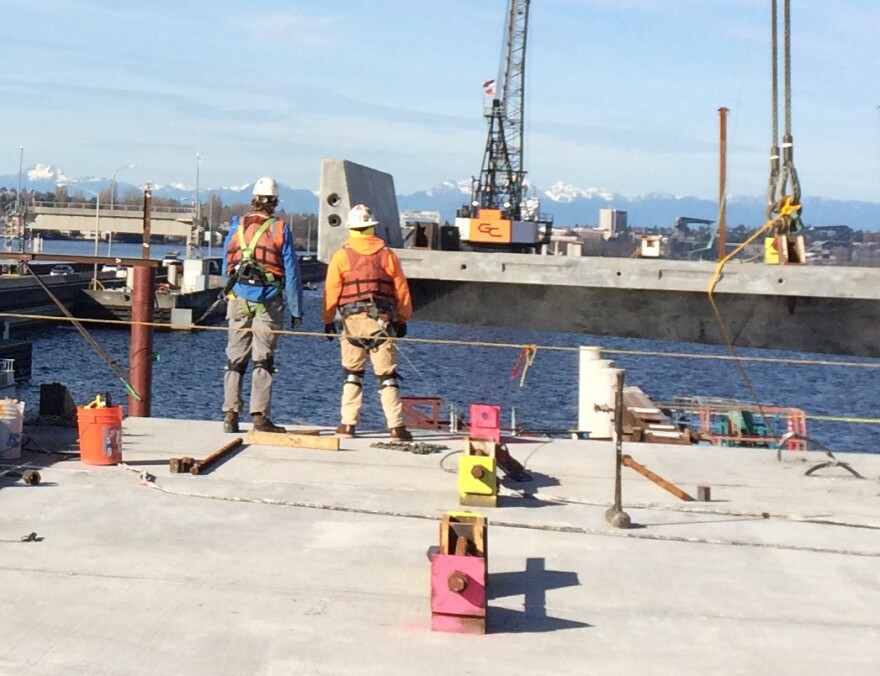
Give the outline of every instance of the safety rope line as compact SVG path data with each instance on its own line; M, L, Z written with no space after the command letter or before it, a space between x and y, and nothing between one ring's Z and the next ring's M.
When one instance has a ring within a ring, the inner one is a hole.
M34 278L36 282L63 314L66 321L70 322L73 326L93 348L121 382L132 397L139 401L143 400L130 383L125 372L116 361L103 347L85 328L82 324L51 291L34 268L26 261L22 261L24 268Z
M742 370L741 362L765 363L801 366L830 366L856 368L880 369L880 362L851 362L807 359L789 360L779 358L739 356L735 351L733 356L692 353L601 348L603 354L612 355L701 360L735 361ZM482 341L469 341L457 339L399 338L389 336L389 340L411 343L434 344L458 347L477 347L503 349L517 348L532 355L530 365L538 349L561 352L577 353L580 348L563 346L507 343ZM212 331L228 332L233 329L224 326L182 325L173 326L156 322L138 322L108 319L76 318L79 322L128 327L137 325L167 330ZM819 421L866 424L880 424L880 418L829 416L806 414L806 418ZM298 337L319 337L326 340L327 335L322 332L242 328L235 331L274 334ZM21 313L0 312L0 318L8 318L63 322L68 322L67 318ZM722 319L722 331L727 331ZM721 263L716 273L720 275ZM710 292L710 300L715 304Z
M880 418L869 418L851 417L837 416L819 415L805 414L805 416L808 420L812 420L830 422L840 422L856 424L880 425Z
M783 543L681 536L612 529L603 529L540 523L528 523L512 521L493 520L493 527L546 532L617 537L667 542L724 546L740 546L758 549L772 549L877 558L880 554L876 552ZM206 493L180 490L159 484L156 477L148 472L123 463L123 469L138 474L139 485L170 495L181 497L224 502L233 502L289 508L313 510L426 521L439 521L439 515L425 512L402 511L320 502ZM759 518L768 518L762 514Z
M612 355L703 360L734 361L802 366L819 366L880 369L880 360L862 362L809 359L787 359L772 357L712 354L681 352L671 352L616 348L602 348L602 353ZM79 322L119 327L139 326L160 329L164 331L213 331L228 332L232 330L226 326L218 326L187 324L172 325L167 323L95 318L77 318ZM456 347L476 347L506 349L522 349L530 346L519 343L412 337L401 338L389 336L388 340L404 343L446 345ZM274 334L297 337L319 337L326 340L328 336L323 332L297 330L253 328L233 329L240 332L264 334ZM23 313L0 312L0 319L8 318L63 323L69 321L62 317ZM534 345L536 349L548 351L578 353L579 347L551 345ZM366 338L370 336L354 336ZM339 340L338 335L333 338Z

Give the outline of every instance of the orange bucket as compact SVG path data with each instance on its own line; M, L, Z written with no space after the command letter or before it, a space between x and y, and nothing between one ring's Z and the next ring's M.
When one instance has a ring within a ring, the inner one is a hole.
M115 465L122 461L122 432L123 410L121 405L102 408L96 408L78 407L77 414L81 460L83 464L94 465Z

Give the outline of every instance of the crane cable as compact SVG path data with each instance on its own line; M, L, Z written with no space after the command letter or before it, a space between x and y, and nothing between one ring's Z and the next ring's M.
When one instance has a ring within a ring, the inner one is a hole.
M802 229L801 212L801 188L793 157L793 146L791 104L791 49L790 0L784 0L783 8L784 38L783 52L784 68L784 105L785 127L782 142L782 156L780 165L780 149L778 143L778 20L777 0L771 0L771 52L772 130L771 167L768 185L768 201L766 214L768 222L775 222L772 235L778 236L795 234Z
M767 222L734 250L719 261L708 289L708 297L728 349L767 427L778 437L766 414L755 387L738 356L732 337L715 300L714 291L722 276L724 266L747 246L765 232L776 237L797 233L801 228L801 188L793 160L793 141L791 125L791 51L790 0L784 0L783 10L784 34L784 68L785 130L783 138L781 168L778 141L778 0L771 0L771 79L772 103L771 108L772 128L771 166L768 190ZM787 255L780 255L780 262L787 260ZM790 187L792 194L786 194Z
M27 261L22 261L25 268L35 279L42 289L59 309L70 323L75 327L113 372L122 383L131 396L138 401L142 401L142 397L137 393L126 377L124 370L116 361L77 319L48 287L39 275Z

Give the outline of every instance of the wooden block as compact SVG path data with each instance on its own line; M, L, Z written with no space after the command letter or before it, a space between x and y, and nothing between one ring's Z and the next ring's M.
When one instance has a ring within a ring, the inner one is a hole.
M463 454L468 455L479 455L495 457L497 447L497 443L491 440L475 439L468 437L463 437Z
M270 446L305 448L309 449L338 451L340 447L338 438L331 436L322 436L309 433L304 434L298 433L282 433L262 432L254 430L250 430L247 435L247 443L252 444Z

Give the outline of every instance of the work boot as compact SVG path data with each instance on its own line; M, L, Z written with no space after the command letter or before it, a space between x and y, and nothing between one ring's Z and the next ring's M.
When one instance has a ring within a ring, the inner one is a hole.
M395 427L390 429L390 436L392 440L399 441L413 441L413 436L411 432L407 430L405 426Z
M281 433L286 433L287 430L283 427L274 424L268 417L261 413L254 413L252 416L254 430L262 432Z
M224 416L223 427L224 433L239 433L239 414L235 411L226 411Z
M356 426L354 425L340 424L337 428L335 434L336 438L354 438Z

